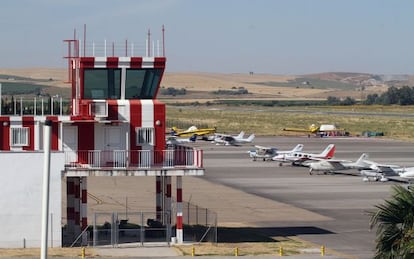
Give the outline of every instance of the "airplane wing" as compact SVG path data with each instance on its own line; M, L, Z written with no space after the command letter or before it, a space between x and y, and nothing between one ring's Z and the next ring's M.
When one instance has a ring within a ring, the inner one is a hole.
M268 150L273 149L275 148L263 146L257 145L253 146L256 148L254 149L264 150Z
M388 173L396 173L397 170L401 168L400 166L386 165L376 165L374 169L378 171L378 172L385 173L385 174Z
M304 161L303 161L302 165L305 166L310 167L311 164L317 164L324 165L332 167L332 169L337 170L342 170L346 169L345 163L352 162L348 160L337 160L318 158L309 158L308 160Z
M283 128L283 131L288 131L299 132L303 132L310 133L312 132L308 129L296 128Z

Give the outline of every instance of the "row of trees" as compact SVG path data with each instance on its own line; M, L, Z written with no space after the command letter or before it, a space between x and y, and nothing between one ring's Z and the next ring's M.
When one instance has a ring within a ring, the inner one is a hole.
M414 105L414 87L404 86L400 88L394 86L390 86L387 91L381 94L372 94L368 95L366 99L363 103L367 105L379 104L380 105L390 105L394 104L401 105ZM341 99L333 96L328 96L326 103L328 105L353 105L357 103L354 98L349 97L344 98L346 99Z
M369 105L374 104L389 105L393 104L404 105L413 105L414 103L414 87L404 86L400 88L399 88L393 86L389 87L387 91L379 95L377 94L368 95L364 103Z

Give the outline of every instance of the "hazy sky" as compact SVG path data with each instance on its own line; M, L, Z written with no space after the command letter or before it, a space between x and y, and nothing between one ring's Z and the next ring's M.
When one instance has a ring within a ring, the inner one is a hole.
M190 71L232 73L243 73L300 74L335 71L348 72L364 72L382 74L414 74L414 1L392 0L254 0L110 0L2 0L0 12L0 68L39 67L64 67L66 63L62 57L66 54L66 46L62 40L72 38L76 28L79 37L83 39L83 25L87 26L87 41L107 42L136 42L145 45L147 30L152 29L152 39L161 39L161 26L165 25L165 32L167 67L167 72L186 72Z

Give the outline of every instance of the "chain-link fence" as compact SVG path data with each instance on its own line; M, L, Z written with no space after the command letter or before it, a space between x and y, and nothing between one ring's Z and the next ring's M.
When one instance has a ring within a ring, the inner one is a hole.
M188 202L183 202L183 223L184 241L195 242L208 242L217 243L217 213L211 210L192 204ZM175 219L173 216L173 225L175 225Z
M141 243L142 246L147 242L156 242L169 244L176 233L176 203L173 203L172 212L142 212L105 212L95 213L93 219L93 225L88 228L83 234L87 236L87 244L97 246L107 245L116 246L127 243ZM182 213L184 241L191 242L208 242L217 243L217 215L214 211L183 201L182 206L183 210ZM80 242L80 238L76 240Z
M169 243L171 239L171 225L169 224L169 220L165 220L165 224L156 219L156 213L150 212L129 212L128 214L115 212L113 213L95 213L92 235L91 237L93 246L109 245L116 246L119 244L132 243L159 242L164 242ZM164 213L164 219L169 219L170 217L169 213Z

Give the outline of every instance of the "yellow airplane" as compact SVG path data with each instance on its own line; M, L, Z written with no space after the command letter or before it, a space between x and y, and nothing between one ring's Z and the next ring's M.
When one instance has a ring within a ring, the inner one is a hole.
M310 125L308 129L302 128L284 128L283 131L306 132L304 133L312 134L316 134L321 135L328 134L332 133L336 135L346 135L345 129L339 128L332 124L323 124L319 126L318 126L314 124Z
M308 129L302 128L284 128L283 131L290 131L299 132L314 133L318 133L320 128L320 127L314 124L312 124Z
M171 128L171 134L175 136L184 137L198 136L202 136L206 135L213 134L216 132L216 128L203 128L199 129L195 126L191 126L186 130L179 130L178 128L174 127Z

